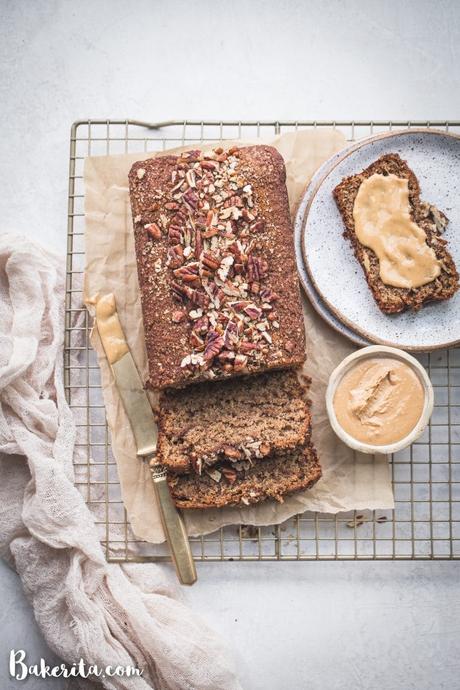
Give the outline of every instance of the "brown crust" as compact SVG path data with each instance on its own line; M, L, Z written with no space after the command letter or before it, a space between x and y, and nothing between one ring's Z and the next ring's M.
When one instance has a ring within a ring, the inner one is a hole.
M310 437L311 419L307 394L309 380L301 384L295 372L287 370L262 374L253 377L217 382L205 382L180 390L170 389L161 393L158 429L157 463L166 466L169 471L181 474L194 471L201 472L222 460L231 458L237 463L258 458L267 458L282 451L292 450L305 444Z
M459 287L459 277L453 260L446 248L447 241L442 238L442 232L448 221L445 215L432 206L421 201L419 183L414 173L398 154L388 154L381 157L359 174L345 178L334 190L333 194L346 228L344 235L351 243L356 257L363 270L368 284L381 311L388 314L401 312L409 308L415 310L420 309L426 302L444 300L453 296ZM379 261L374 252L360 243L355 234L353 215L353 207L361 182L375 173L392 174L408 179L410 204L412 218L427 234L427 244L432 247L436 255L443 263L443 268L439 277L426 285L415 289L399 288L385 285L379 277Z
M250 469L231 483L223 476L220 482L216 482L209 475L169 475L168 482L171 493L177 507L183 509L200 509L253 504L269 499L274 499L282 503L284 496L312 487L321 477L322 473L315 449L311 445L285 456L280 455L261 461L256 461ZM223 464L216 467L222 469Z
M134 163L129 174L131 203L133 218L142 216L142 221L134 223L135 242L150 379L149 383L153 388L182 387L191 382L206 380L206 376L199 373L190 378L190 373L181 366L182 359L190 352L189 339L190 330L188 322L172 323L172 314L179 308L171 289L170 270L165 266L168 250L168 240L164 236L152 243L144 228L145 222L153 222L153 215L149 216L151 205L157 189L169 193L173 186L171 177L178 160L177 156L164 156ZM267 146L251 146L238 149L239 170L246 181L252 185L258 213L265 220L266 229L260 238L263 243L262 256L269 264L267 286L279 295L276 307L280 328L271 332L273 346L262 361L251 364L245 371L219 372L216 378L224 378L242 373L253 373L271 369L295 367L303 363L305 356L305 335L293 243L293 237L285 179L285 167L281 156L274 148ZM155 263L161 260L161 270L155 270ZM140 180L137 172L144 168L145 173Z

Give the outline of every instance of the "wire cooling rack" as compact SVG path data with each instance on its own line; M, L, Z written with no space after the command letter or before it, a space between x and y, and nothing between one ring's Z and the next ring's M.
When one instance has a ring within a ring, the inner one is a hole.
M391 463L395 502L395 511L354 511L335 515L308 513L296 516L279 526L263 527L236 526L223 528L208 536L190 539L195 559L204 561L251 560L286 560L460 559L460 348L418 356L430 375L435 391L435 407L429 426L416 443L393 457ZM96 357L89 345L89 318L82 302L82 276L84 264L84 204L83 163L86 156L157 151L176 146L229 139L246 139L300 129L333 127L341 130L349 141L394 129L413 127L432 127L460 133L460 122L381 121L217 122L194 121L151 123L125 120L88 120L74 123L71 131L69 180L66 304L64 370L66 394L77 422L77 443L75 463L76 484L94 514L108 561L153 561L169 559L165 548L137 540L131 531L121 498L116 466L111 450L100 386L100 377Z

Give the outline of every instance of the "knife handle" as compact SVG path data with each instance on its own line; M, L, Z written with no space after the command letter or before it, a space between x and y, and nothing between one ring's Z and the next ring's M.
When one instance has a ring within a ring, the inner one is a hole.
M166 478L166 470L160 466L151 465L150 468L156 495L158 502L163 527L171 552L178 577L181 584L188 585L192 585L197 579L197 573L183 519L180 513L172 500Z

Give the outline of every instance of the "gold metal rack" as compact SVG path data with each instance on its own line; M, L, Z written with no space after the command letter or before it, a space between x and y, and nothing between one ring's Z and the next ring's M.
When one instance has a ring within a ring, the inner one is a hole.
M435 408L429 427L417 442L392 458L392 472L395 500L395 511L353 511L336 515L309 513L296 516L279 526L265 527L233 526L220 529L209 536L191 538L192 548L196 561L256 561L460 559L460 348L418 356L430 375L435 391ZM82 303L82 278L84 263L84 204L83 161L88 156L165 150L175 146L230 139L251 139L299 129L333 127L341 130L350 141L381 132L411 127L430 127L460 133L460 121L320 121L251 121L173 121L154 123L125 120L87 120L74 123L71 130L69 178L66 305L64 369L66 394L77 422L77 442L75 462L76 483L93 513L107 559L112 562L169 560L164 547L141 542L133 535L122 503L115 461L112 455L100 385L100 377L96 357L89 344L90 319Z

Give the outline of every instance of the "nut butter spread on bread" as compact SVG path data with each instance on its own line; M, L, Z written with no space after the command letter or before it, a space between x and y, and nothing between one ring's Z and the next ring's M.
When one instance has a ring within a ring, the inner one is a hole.
M356 257L362 266L367 282L380 309L385 313L396 313L408 309L419 310L425 302L448 299L458 290L459 278L454 262L446 247L447 243L442 234L448 222L446 216L434 206L421 200L419 183L414 173L397 154L388 154L381 157L359 174L344 179L334 190L334 196L346 228L344 235L351 242Z

